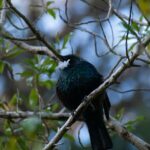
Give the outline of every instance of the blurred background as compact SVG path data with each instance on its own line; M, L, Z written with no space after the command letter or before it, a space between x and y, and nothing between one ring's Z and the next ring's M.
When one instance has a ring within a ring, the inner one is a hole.
M54 47L58 49L61 54L64 55L73 53L83 58L92 63L106 79L109 75L121 56L126 56L126 46L125 35L127 30L121 20L114 15L110 15L109 21L106 17L109 7L104 1L92 0L68 0L68 3L64 0L47 1L45 0L28 0L24 1L16 0L11 0L15 7L29 19L48 42L52 43ZM26 111L40 111L44 110L52 112L59 112L63 107L59 102L55 94L55 86L59 73L56 62L46 56L37 56L24 51L9 42L0 36L0 68L1 72L0 77L0 108L3 110L15 111L19 110ZM144 140L150 143L150 134L149 130L150 118L150 72L149 65L137 60L136 63L140 67L133 67L128 69L119 77L118 82L107 89L108 95L112 104L111 115L115 117L131 131ZM42 149L45 139L51 139L58 129L63 123L62 121L46 121L35 117L33 118L20 119L14 120L0 119L0 149L10 149L15 150L38 149ZM58 150L78 150L83 149L90 150L90 142L87 130L86 125L81 122L76 122L60 142L58 146ZM4 29L10 33L15 37L20 38L25 38L34 36L27 26L14 12L9 10L7 13L4 25ZM142 13L135 4L128 0L124 1L116 0L112 0L112 6L120 13L129 17L132 3L132 19L146 23ZM136 148L124 140L115 133L111 132L112 138L114 145L113 150L136 150ZM149 29L146 30L146 26L136 24L139 29L138 36L142 37ZM134 50L133 44L137 42L136 38L132 36L128 39L128 46ZM26 42L31 45L44 46L39 40L31 40ZM122 65L123 58L117 67ZM143 60L148 56L142 55ZM6 52L10 54L5 57ZM111 52L109 47L111 47Z

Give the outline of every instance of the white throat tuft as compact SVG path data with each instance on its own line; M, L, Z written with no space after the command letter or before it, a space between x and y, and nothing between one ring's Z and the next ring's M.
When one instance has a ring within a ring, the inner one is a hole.
M68 61L64 61L62 62L61 60L58 64L57 69L61 69L62 70L68 66L69 64L70 59L66 60Z

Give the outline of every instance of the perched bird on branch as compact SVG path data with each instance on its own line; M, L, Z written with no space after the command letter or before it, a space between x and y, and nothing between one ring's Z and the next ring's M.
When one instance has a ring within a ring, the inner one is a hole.
M58 97L65 107L72 111L75 110L84 99L85 95L86 96L100 85L103 81L103 77L97 71L93 65L86 61L74 55L65 55L67 56L62 56L63 60L64 63L60 65L61 71L56 87L56 90ZM105 126L103 115L105 113L106 118L109 119L109 114L110 106L111 106L107 95L105 91L104 93L97 95L87 107L83 113L83 117L85 122L87 125L90 136L92 148L94 150L107 150L112 148L112 142L107 130Z

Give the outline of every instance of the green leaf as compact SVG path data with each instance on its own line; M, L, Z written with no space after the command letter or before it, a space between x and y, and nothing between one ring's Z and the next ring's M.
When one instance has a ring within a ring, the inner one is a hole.
M7 53L7 58L14 58L19 55L24 51L20 50L12 50L14 51L9 51L11 52Z
M142 22L143 22L144 17L145 16L141 15L139 21Z
M17 142L17 140L15 136L11 136L8 141L7 144L4 145L7 146L3 149L8 150L11 148L11 150L15 150L19 149Z
M125 108L121 108L115 117L117 120L120 120L123 116L125 110L123 109Z
M134 30L135 29L138 33L140 30L140 28L136 22L132 22L132 26Z
M24 119L21 123L22 129L23 127L23 131L26 135L31 136L37 135L38 130L42 128L42 123L40 118L35 117L31 117L31 118Z
M56 19L56 15L54 9L47 9L47 12L55 19Z
M16 108L16 104L21 104L22 102L22 98L20 96L19 92L15 93L12 97L10 101L9 99L9 106L15 106Z
M62 48L63 50L66 46L66 45L70 38L70 33L66 35L65 35Z
M35 66L37 60L36 59L38 58L34 57L32 58L34 59L26 59L24 60L26 64L27 62L28 66L32 67Z
M64 136L66 138L73 142L75 141L74 136L70 135L72 134L65 133Z
M139 116L133 120L128 121L126 124L127 125L132 125L139 122L144 120L144 117L143 116Z
M52 105L51 108L52 112L56 111L60 106L58 103L56 103Z
M53 86L53 82L51 80L48 80L44 81L39 81L39 85L45 87L49 89Z
M8 73L9 73L9 77L10 79L14 79L13 71L12 64L11 66L10 62L6 61L4 61L5 65L6 68Z
M10 105L13 105L17 103L17 96L18 95L14 94L9 102Z
M125 122L125 126L128 130L132 131L133 130L135 125L139 123L139 122L144 120L144 117L143 116L139 116L133 120L129 120L126 124Z
M55 37L56 41L56 43L59 43L60 41L59 34L57 33Z
M134 30L130 25L125 22L122 22L122 24L124 27L125 28L130 31L131 34L137 36L136 32Z
M45 73L47 73L50 77L51 73L53 73L57 65L57 63L53 60L49 58L46 58L43 62L39 67L38 70L40 73L40 74Z
M33 72L28 70L29 71L25 71L21 73L16 73L18 74L22 77L29 77L33 76Z
M134 47L135 47L137 43L133 43L128 50L128 51L132 51Z
M11 136L12 135L12 131L10 127L7 128L6 127L4 131L7 136Z
M46 5L47 7L51 5L51 4L55 2L53 1L48 1Z
M1 0L0 3L0 8L2 8L2 2L4 1Z
M38 107L38 102L39 98L38 93L36 89L32 89L29 96L29 104L32 109L34 109L37 105Z
M26 139L21 136L20 135L17 139L18 143L21 148L21 150L28 150L29 149L29 145L27 143Z
M6 64L2 62L4 61L0 61L0 73L3 73L5 65Z

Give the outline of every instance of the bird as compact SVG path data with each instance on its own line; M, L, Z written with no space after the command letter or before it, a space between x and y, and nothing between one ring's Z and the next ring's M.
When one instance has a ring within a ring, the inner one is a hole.
M85 60L75 55L71 54L63 56L62 57L62 63L60 66L60 74L58 80L56 84L56 91L58 98L61 102L68 110L73 111L77 108L87 95L89 94L101 84L102 84L104 80L103 77L96 69L92 64ZM105 115L107 120L109 120L109 112L111 105L108 97L106 92L104 92L95 97L85 110L82 115L88 129L90 137L92 150L108 150L112 149L113 146L112 141L110 137L104 122L104 113Z

